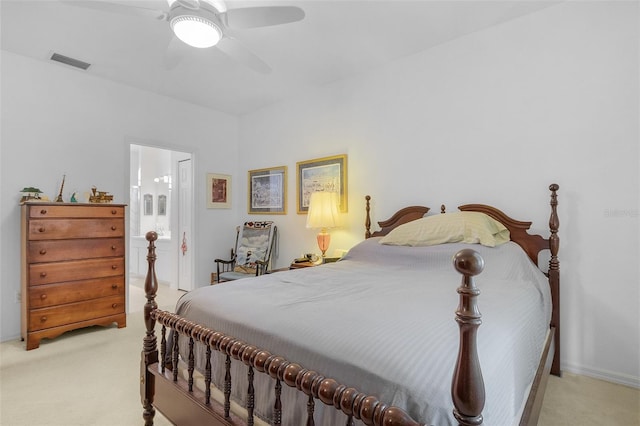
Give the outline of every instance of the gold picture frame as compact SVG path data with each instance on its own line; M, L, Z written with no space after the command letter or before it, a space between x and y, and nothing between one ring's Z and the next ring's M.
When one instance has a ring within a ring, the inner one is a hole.
M231 175L222 174L208 173L206 176L206 201L208 209L212 209L231 208Z
M269 168L250 170L248 173L248 214L286 214L287 210L287 166L280 166Z
M296 167L297 171L296 187L297 211L298 214L306 214L308 209L310 194L319 191L325 191L338 192L340 201L339 211L344 213L348 211L347 176L347 154L333 156L298 162Z

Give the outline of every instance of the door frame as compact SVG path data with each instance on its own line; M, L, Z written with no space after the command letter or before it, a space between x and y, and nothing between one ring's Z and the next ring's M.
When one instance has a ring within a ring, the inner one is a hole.
M174 216L172 216L172 229L178 230L178 252L185 256L182 250L183 236L179 234L183 229L182 225L187 224L188 235L186 241L186 249L188 253L188 263L186 267L188 270L188 279L185 285L181 286L182 281L181 259L178 253L178 258L176 274L176 289L189 291L194 289L194 261L195 257L193 253L194 223L194 206L195 202L194 198L193 159L191 155L188 159L176 160L175 176L176 174L175 187L177 191L176 204L176 211L181 212L181 207L182 203L181 198L185 196L181 184L181 163L188 161L189 165L188 188L188 192L186 195L189 199L187 216L186 221L183 214L175 215L176 225L174 228L173 222Z
M192 170L191 177L191 217L192 229L194 229L195 219L196 201L195 194L196 190L194 177L197 163L195 149L189 147L174 145L160 141L126 137L124 145L126 170L125 168L125 184L124 193L130 202L131 160L131 145L137 145L154 148L189 154L191 161ZM129 264L131 236L130 233L130 219L129 209L126 209L126 250L127 254L125 259L126 273L125 279L126 283L126 298L127 312L130 311L129 303L130 299L129 288L129 282L130 268ZM171 251L176 254L170 259L173 264L172 271L172 278L170 282L170 288L178 290L178 260L180 243L178 238L171 237ZM191 287L195 289L195 264L197 241L197 236L192 234L191 243ZM177 197L171 196L171 216L170 221L172 229L177 229L178 223ZM172 166L172 172L174 181L176 181L177 161Z

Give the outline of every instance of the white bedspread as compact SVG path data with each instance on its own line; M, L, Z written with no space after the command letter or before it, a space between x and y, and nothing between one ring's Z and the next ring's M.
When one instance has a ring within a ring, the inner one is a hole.
M457 289L461 278L452 265L452 256L467 244L449 244L427 247L382 246L376 238L371 238L354 247L341 261L316 267L282 272L200 288L185 295L178 303L176 313L270 351L389 403L403 408L418 421L436 425L455 424L450 393L452 373L458 347L459 331L454 319L458 301ZM486 387L485 424L500 426L516 423L536 369L552 312L547 279L514 242L494 248L472 245L485 259L485 271L475 278L481 293L478 300L483 322L478 331L478 350ZM283 385L283 425L304 425L307 400ZM263 378L256 385L256 414L268 419L273 405L273 380ZM337 410L316 405L316 424L330 426L344 423ZM246 366L234 361L234 399L241 400L246 392ZM197 365L204 365L202 347L197 356ZM220 386L222 374L213 379ZM219 355L214 362L221 363Z

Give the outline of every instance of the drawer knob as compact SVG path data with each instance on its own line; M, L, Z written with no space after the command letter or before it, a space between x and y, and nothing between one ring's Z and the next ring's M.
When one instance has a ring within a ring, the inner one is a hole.
M117 228L115 225L113 226L111 226L111 230L115 231Z
M112 289L117 289L118 287L118 285L116 284L112 284Z
M113 209L111 211L112 216L113 214L114 216L117 212L117 210Z
M40 277L46 277L47 275L47 273L45 272L41 272L40 275Z
M45 322L47 321L47 317L46 316L42 316L40 320L40 321L44 323Z
M116 270L118 268L117 265L112 265L112 270Z
M111 249L115 251L117 247L114 245L113 246L112 244Z
M39 253L42 255L45 255L47 252L47 250L45 249L41 249Z
M45 215L47 214L47 210L46 209L42 209L40 212L41 215Z
M117 308L118 304L117 306L117 303L113 303L112 306L112 308L115 308L113 309Z
M41 233L44 233L45 231L45 227L41 227L37 230Z
M46 294L41 294L40 298L42 299L40 300L44 300L48 297L47 296Z

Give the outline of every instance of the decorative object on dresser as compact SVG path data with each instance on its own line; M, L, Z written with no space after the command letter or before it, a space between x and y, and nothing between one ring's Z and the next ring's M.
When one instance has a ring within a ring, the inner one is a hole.
M62 195L66 177L66 175L63 175L62 181L59 192L58 196L57 196L55 201L58 202L63 202L63 200Z
M29 201L21 205L21 337L26 340L26 350L38 348L41 338L54 338L67 331L93 325L107 326L116 322L119 328L126 327L125 299L125 204L113 204L47 203Z
M26 187L19 191L23 194L21 198L20 202L26 202L24 201L34 200L38 201L41 200L41 196L42 192L39 188L33 187Z
M97 191L97 189L94 185L91 189L92 193L89 198L89 202L92 203L111 203L113 200L113 195L110 195L108 192L104 191Z

